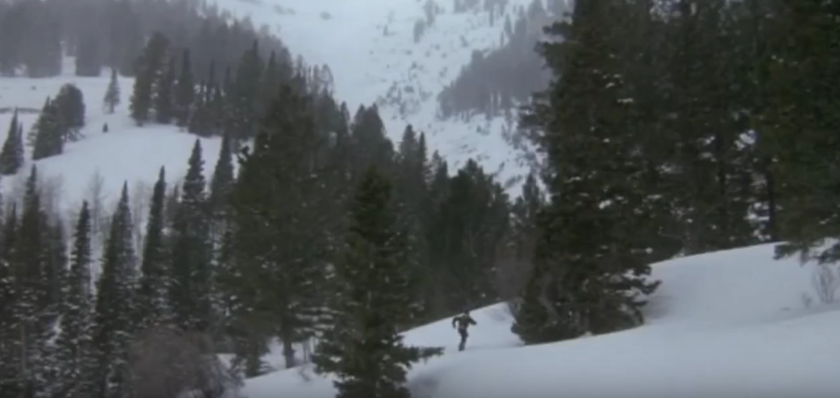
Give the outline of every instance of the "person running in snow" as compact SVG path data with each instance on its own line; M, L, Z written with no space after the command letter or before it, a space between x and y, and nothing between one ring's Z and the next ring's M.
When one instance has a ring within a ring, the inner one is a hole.
M468 310L452 319L452 324L453 328L456 328L456 323L458 332L461 338L459 345L459 351L463 351L465 348L466 341L468 337L468 333L467 330L470 325L477 325L476 321L471 317Z

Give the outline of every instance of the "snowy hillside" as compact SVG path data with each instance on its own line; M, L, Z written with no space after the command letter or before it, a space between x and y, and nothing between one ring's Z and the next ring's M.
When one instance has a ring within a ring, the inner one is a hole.
M363 104L377 103L391 139L398 142L407 123L426 133L430 148L438 150L453 166L460 167L469 157L479 161L489 173L497 173L500 182L505 183L528 172L530 168L527 159L529 148L514 149L510 138L503 135L503 125L511 129L515 121L506 122L503 117L487 120L480 115L469 122L438 119L436 97L443 87L450 83L470 60L474 50L485 50L498 46L505 16L513 14L516 7L527 6L530 0L509 0L504 14L492 16L481 8L485 2L477 1L474 9L463 13L453 13L453 1L431 1L440 9L433 23L427 27L418 43L414 41L414 23L425 18L425 1L403 0L328 1L324 0L215 0L220 8L231 12L238 17L249 17L256 26L266 26L281 37L293 53L302 55L307 63L314 65L328 65L334 78L336 96L339 100L346 101L352 110ZM512 192L519 193L516 183L510 186Z
M800 266L796 260L773 261L773 244L683 258L653 265L653 277L664 281L647 309L648 324L632 330L560 343L522 347L510 332L511 319L504 305L495 305L472 312L479 325L472 328L467 351L456 353L457 334L446 319L405 333L408 344L446 347L446 353L414 368L409 374L409 385L414 397L445 397L449 398L535 396L599 397L604 396L639 397L682 396L686 393L709 397L768 396L838 396L840 385L834 365L840 357L836 331L840 328L840 307L831 304L820 305L812 280L816 267L812 265ZM275 373L247 381L244 392L248 398L299 397L331 398L334 393L331 382L304 370L294 369Z
M121 78L119 82L122 90L122 103L113 115L106 115L101 103L108 84L108 77L94 78L75 77L72 62L67 62L63 76L44 79L0 78L0 131L4 140L14 107L20 109L19 119L24 125L24 134L30 131L47 97L55 95L63 84L72 83L78 86L85 95L87 126L82 130L83 138L77 142L66 145L63 154L36 162L40 181L51 189L57 189L56 208L61 214L78 209L83 200L91 200L93 181L99 176L102 184L102 199L109 212L113 207L124 181L128 183L133 202L147 201L160 167L165 166L170 187L186 173L188 157L196 139L196 135L180 132L173 126L147 126L139 129L127 115L128 98L134 79ZM30 153L31 147L27 146L26 164L16 176L3 179L4 195L19 195L32 165ZM219 152L221 139L202 139L206 177L211 173ZM145 216L146 209L137 203L142 212L134 215L138 220ZM110 132L102 133L103 127L107 122Z
M524 157L528 151L514 149L502 132L503 125L513 126L502 118L488 120L479 116L468 122L438 119L436 97L442 88L456 77L460 69L469 62L473 50L498 46L504 15L496 15L492 24L489 13L480 9L481 2L471 11L454 14L450 2L438 3L439 13L418 42L414 44L414 24L425 16L424 3L414 0L383 0L335 2L322 0L303 2L288 0L217 0L219 7L237 16L249 16L256 26L264 25L278 33L295 55L301 55L309 65L329 65L334 77L335 94L353 109L363 104L378 103L391 140L398 142L407 123L425 132L430 149L439 151L457 170L468 158L474 158L504 183L528 172L530 168ZM59 190L57 205L63 210L76 209L83 199L90 199L90 187L96 174L101 175L106 203L114 202L124 181L143 198L153 183L159 166L165 166L170 183L182 177L186 169L186 159L196 136L182 133L172 126L137 128L126 115L133 79L121 77L122 103L114 115L105 115L100 104L108 83L106 73L100 78L76 78L72 61L66 60L63 76L44 79L0 78L0 133L3 139L14 107L22 109L21 119L28 133L47 97L55 95L63 83L74 83L83 91L87 108L87 122L83 140L67 145L64 155L38 162L41 180ZM210 172L217 155L220 139L203 139L206 172ZM3 181L4 192L19 191L29 170L28 163L24 172ZM528 0L510 0L505 9L505 14L514 13L515 7L527 5ZM509 185L513 194L519 194L519 183ZM103 134L101 129L106 122L113 133Z

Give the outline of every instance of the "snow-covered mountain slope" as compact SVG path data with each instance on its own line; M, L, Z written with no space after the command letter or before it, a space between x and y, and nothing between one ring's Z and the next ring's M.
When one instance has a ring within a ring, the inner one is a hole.
M265 26L280 36L294 54L300 54L310 65L328 65L334 78L334 92L339 100L346 101L353 111L360 105L378 104L390 138L398 142L407 123L426 133L430 148L438 151L457 169L469 158L477 159L489 173L496 173L502 184L531 170L527 160L531 151L526 143L515 150L510 138L503 135L504 118L487 119L480 115L467 122L458 120L441 120L437 118L437 94L457 76L462 67L468 64L474 50L486 50L499 45L506 14L515 19L515 7L526 7L531 0L508 0L504 14L491 14L483 10L484 1L476 1L475 10L455 14L452 0L431 1L441 10L416 44L414 40L415 23L426 18L424 8L428 1L410 0L214 0L218 6L238 17L249 17L256 26ZM518 194L517 184L511 183L512 192ZM510 121L507 128L512 130L515 121Z
M653 265L653 278L664 281L647 308L648 323L636 329L564 342L524 347L510 331L511 318L502 304L473 311L478 325L472 328L467 350L461 353L454 351L458 338L448 318L405 333L408 344L447 347L444 355L419 364L410 371L408 384L415 398L442 397L446 398L537 396L596 397L606 396L645 397L703 396L707 397L836 396L840 393L840 380L836 376L835 365L840 355L836 332L840 326L840 306L819 303L812 281L816 265L800 266L795 259L773 261L773 244L752 247L678 259ZM247 381L243 392L248 398L297 397L330 398L336 394L329 379L320 377L303 368L277 372Z
M321 0L216 0L220 8L240 17L249 16L256 26L265 25L280 35L295 55L301 55L309 65L329 65L334 77L334 94L354 109L360 105L378 104L390 137L397 143L407 123L426 133L430 149L439 151L451 164L453 171L470 158L477 160L490 172L497 172L501 183L522 175L530 169L523 157L527 151L515 149L502 134L503 118L488 120L478 117L469 122L437 119L436 95L469 61L473 50L497 46L503 26L504 15L496 15L491 25L489 13L481 10L481 1L473 12L453 13L451 2L437 2L440 11L419 42L414 44L414 24L425 17L424 2L413 0L351 0L340 2ZM122 102L114 115L106 115L100 106L109 78L82 78L74 76L72 61L67 59L63 76L45 79L0 78L0 138L4 139L13 107L23 110L20 117L28 133L47 97L55 95L63 84L74 83L83 91L87 107L87 124L82 141L68 144L63 155L37 162L42 181L54 187L60 194L55 201L61 212L77 209L83 199L91 199L89 189L96 174L101 176L106 203L114 202L124 181L138 197L144 197L156 178L158 167L165 166L170 181L181 178L186 170L186 159L196 137L179 131L173 126L136 127L126 115L133 79L121 78ZM30 166L30 160L21 173L2 181L4 194L19 195ZM219 145L219 139L202 139L207 175L215 163ZM510 0L505 10L509 15L518 6L527 5L528 0ZM111 133L102 134L102 125L109 124ZM518 184L512 184L511 194L519 194Z
M195 135L179 131L173 126L146 126L139 129L127 115L128 98L134 79L121 78L119 82L122 90L122 103L113 115L105 114L101 103L109 81L107 77L95 78L82 78L73 76L72 62L68 62L64 76L44 79L0 78L0 139L5 140L8 126L15 108L20 109L19 119L24 125L24 136L30 131L47 97L54 97L63 84L72 83L78 86L85 96L87 126L82 130L83 138L77 142L68 143L63 154L36 162L41 183L57 191L52 204L63 216L78 209L83 200L92 200L92 181L100 176L102 199L107 211L112 211L123 183L127 182L133 202L148 201L160 167L165 167L170 187L185 175L189 155L196 139ZM31 147L26 146L26 164L15 176L2 178L3 194L12 197L20 195L31 166ZM205 165L205 175L208 179L218 156L221 139L201 139ZM141 206L142 211L134 215L137 221L141 221L147 210ZM107 122L110 132L103 133L103 126Z

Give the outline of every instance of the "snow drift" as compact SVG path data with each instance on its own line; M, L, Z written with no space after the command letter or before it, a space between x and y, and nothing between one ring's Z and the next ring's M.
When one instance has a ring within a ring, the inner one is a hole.
M470 397L501 398L520 396L606 397L648 397L839 396L840 382L834 366L840 358L837 330L840 326L840 306L820 302L812 280L817 265L800 266L796 259L773 260L773 245L761 245L666 261L653 266L653 278L664 281L647 308L648 324L631 330L557 343L524 347L510 331L511 319L505 305L500 304L476 310L472 315L479 323L472 329L466 352L457 353L458 336L447 319L405 332L407 344L447 347L444 355L418 365L409 372L409 384L414 397L466 398ZM274 373L248 380L242 392L247 398L327 398L335 395L330 378L321 378L305 367Z

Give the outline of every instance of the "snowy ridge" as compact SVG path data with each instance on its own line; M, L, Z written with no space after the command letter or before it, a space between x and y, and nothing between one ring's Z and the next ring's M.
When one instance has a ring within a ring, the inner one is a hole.
M836 331L840 326L840 305L819 304L812 282L813 274L818 268L811 264L802 267L795 259L773 260L773 245L762 245L666 261L653 266L653 277L664 282L652 297L647 312L648 323L636 329L557 343L523 347L510 331L511 318L502 304L475 310L472 314L479 324L470 330L467 352L456 353L457 336L448 318L405 333L406 343L417 345L447 347L446 354L418 365L409 372L409 385L414 397L443 397L447 398L541 396L591 397L614 396L638 398L686 396L710 397L779 396L838 396L840 384L833 365L840 357L840 345L836 344ZM248 380L243 392L248 398L297 397L329 398L335 394L331 381L305 371L292 369ZM806 305L808 295L814 303Z
M453 1L433 1L440 11L424 32L418 43L414 43L414 28L416 21L425 19L424 0L349 0L345 1L311 0L215 0L216 5L238 17L249 17L256 26L263 26L278 34L294 54L302 56L310 65L328 65L334 77L334 92L339 101L346 101L352 113L359 105L377 103L391 139L398 143L406 125L411 123L417 130L425 132L430 149L437 150L450 162L450 171L459 168L470 158L476 159L489 173L495 173L502 184L507 183L513 194L518 195L520 185L513 180L528 173L533 152L528 144L511 145L513 138L504 132L514 130L515 121L500 117L488 120L482 115L467 121L437 119L437 94L457 76L462 67L468 64L474 50L486 50L499 46L505 15L514 16L514 9L528 5L529 0L508 0L504 14L494 15L492 24L490 13L483 10L484 1L478 1L472 11L453 13Z

